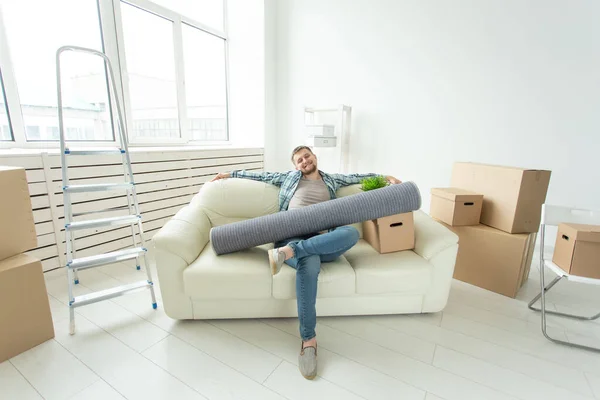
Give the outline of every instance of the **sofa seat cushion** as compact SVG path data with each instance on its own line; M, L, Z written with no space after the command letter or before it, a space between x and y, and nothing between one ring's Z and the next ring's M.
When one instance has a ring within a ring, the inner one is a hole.
M380 254L365 241L361 239L357 244L344 255L353 268L356 275L356 294L365 294L407 293L416 294L422 294L426 292L430 285L432 277L432 265L411 250L384 254Z
M317 298L324 298L349 296L355 294L355 272L343 255L333 262L325 263L321 263L321 270L318 277L318 281ZM273 297L277 299L296 299L296 270L288 265L284 264L278 274L273 277Z
M229 254L217 256L209 242L196 260L183 271L184 290L187 295L194 299L262 299L271 298L272 276L270 270L267 251L272 245L261 246Z

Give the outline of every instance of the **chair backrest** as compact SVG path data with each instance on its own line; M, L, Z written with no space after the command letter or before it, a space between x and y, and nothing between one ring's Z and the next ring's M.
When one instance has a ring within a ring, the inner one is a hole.
M541 224L552 226L557 226L561 223L572 223L594 225L600 225L600 210L588 210L544 204L542 207L542 213Z

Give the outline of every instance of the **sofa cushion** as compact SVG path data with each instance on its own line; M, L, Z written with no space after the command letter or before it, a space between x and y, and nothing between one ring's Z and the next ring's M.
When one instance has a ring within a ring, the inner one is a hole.
M430 286L432 274L432 265L411 250L384 254L380 254L362 239L344 255L354 270L356 277L356 294L413 293L425 293Z
M263 299L271 297L272 276L270 270L268 259L267 249L273 247L267 245L225 255L217 256L209 242L196 260L185 269L183 273L184 289L185 293L194 299Z
M349 296L355 294L355 275L353 269L345 258L341 256L336 261L328 263L322 263L318 279L317 297L320 298ZM273 277L273 297L279 299L292 299L296 298L296 270L288 265L284 264L278 274Z

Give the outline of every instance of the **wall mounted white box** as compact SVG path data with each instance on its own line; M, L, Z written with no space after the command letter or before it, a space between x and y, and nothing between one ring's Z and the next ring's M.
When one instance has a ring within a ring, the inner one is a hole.
M335 134L335 126L333 125L307 125L305 126L306 134L309 136L324 136L333 137Z
M333 136L310 136L307 140L307 145L313 147L336 147L337 143L337 137Z

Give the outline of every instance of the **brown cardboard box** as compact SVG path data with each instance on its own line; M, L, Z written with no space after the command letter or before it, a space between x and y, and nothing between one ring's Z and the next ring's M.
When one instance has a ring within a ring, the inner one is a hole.
M542 205L545 201L550 178L551 172L543 170L532 170L517 168L471 163L455 163L452 171L451 186L473 191L484 196L480 223L511 233L530 233L539 231Z
M512 298L516 297L518 291L528 277L534 251L536 233L526 234L511 234L483 225L472 226L452 227L445 225L459 236L459 248L454 273L454 278Z
M26 175L24 168L16 167L8 167L0 166L0 189L2 193L2 205L0 208L0 260L8 258L32 249L37 247L37 239Z
M565 271L570 274L589 278L600 279L600 226L577 224L563 224L559 224L553 257L553 262Z
M363 222L363 237L374 248L380 253L387 253L405 250L413 249L415 240L414 231L414 220L413 213L409 212Z
M451 226L479 225L483 199L483 195L462 189L456 188L435 188L431 190L432 196L430 210L430 214L432 217L442 221Z
M54 337L54 330L41 262L32 256L22 254L0 261L0 363L48 340Z

